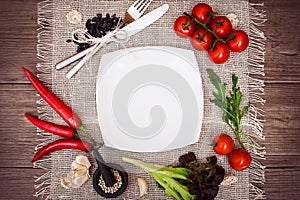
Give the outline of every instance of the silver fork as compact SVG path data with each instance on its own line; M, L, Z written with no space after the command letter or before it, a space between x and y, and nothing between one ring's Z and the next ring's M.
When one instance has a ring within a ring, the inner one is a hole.
M72 63L77 60L85 56L85 59L82 60L69 71L66 76L67 78L71 78L85 63L88 59L92 57L102 46L103 45L96 44L89 48L61 62L56 65L56 69L61 69ZM120 25L118 26L121 27L141 17L148 7L153 0L136 0L127 10L125 13L124 19Z
M131 22L139 18L145 11L148 7L152 1L153 0L136 0L128 9L125 14L124 20L123 21L121 25L121 26Z

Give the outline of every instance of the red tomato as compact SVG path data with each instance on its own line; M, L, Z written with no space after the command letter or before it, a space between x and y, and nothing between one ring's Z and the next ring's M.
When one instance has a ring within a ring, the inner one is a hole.
M217 64L222 64L226 62L229 59L230 55L230 51L228 45L222 42L218 41L216 44L214 49L210 49L209 48L208 53L210 60Z
M217 154L222 155L226 155L232 152L234 148L234 142L232 138L229 135L225 134L221 134L215 138L215 142L216 142L214 147L213 148L213 149Z
M228 45L231 50L231 51L236 52L241 52L245 50L248 46L249 42L249 39L247 33L242 30L234 30L230 36L232 39L227 42Z
M228 36L231 33L232 29L232 25L229 19L225 16L218 16L214 18L210 25L210 29L214 31L216 35L220 37L220 38L224 38Z
M190 40L193 47L198 50L208 50L210 47L213 40L213 35L209 32L208 32L203 28L199 28L201 29L196 30L192 35Z
M207 24L209 24L213 16L213 11L211 7L207 4L203 3L199 3L193 7L192 11L192 15L196 18L201 22Z
M180 16L175 20L173 28L176 34L181 37L187 37L191 35L194 31L195 29L195 25L194 23L189 17L185 16Z
M243 170L249 167L251 163L252 159L250 153L244 149L240 148L235 150L229 155L228 160L228 161L231 167L236 170L239 171Z

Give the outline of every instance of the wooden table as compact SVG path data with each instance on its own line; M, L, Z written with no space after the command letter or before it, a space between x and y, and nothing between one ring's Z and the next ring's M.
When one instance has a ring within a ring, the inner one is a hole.
M265 0L265 8L268 20L263 28L267 37L265 71L266 75L264 79L266 84L265 124L264 133L266 137L264 144L267 150L266 160L262 163L266 166L265 172L266 180L264 187L268 199L290 199L300 199L300 88L300 57L299 53L300 39L300 8L298 0ZM0 78L0 95L1 99L0 126L1 135L0 144L0 199L37 199L32 196L34 192L34 176L42 172L38 169L33 169L31 162L34 148L39 142L35 134L36 129L25 119L24 113L28 111L36 111L36 93L23 74L20 67L25 66L35 73L37 60L36 56L37 34L37 0L0 0L0 65L1 69ZM256 0L254 2L262 2Z

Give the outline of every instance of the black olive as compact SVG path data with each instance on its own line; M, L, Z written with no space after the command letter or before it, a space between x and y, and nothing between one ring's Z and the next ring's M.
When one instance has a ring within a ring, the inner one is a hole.
M120 18L116 16L116 14L111 15L108 13L107 13L104 18L103 15L100 13L99 13L95 15L97 16L90 19L88 19L85 24L86 30L87 28L87 33L96 38L100 38L106 35L108 31L113 31L120 22ZM77 52L79 52L85 49L90 47L90 44L87 43L79 44L78 43L74 41L74 43L78 45L77 50ZM72 40L67 40L67 42L70 42Z

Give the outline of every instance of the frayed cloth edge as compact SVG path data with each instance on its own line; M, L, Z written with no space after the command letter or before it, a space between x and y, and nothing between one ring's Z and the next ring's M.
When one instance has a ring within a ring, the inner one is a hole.
M265 45L266 38L263 32L259 28L263 26L266 21L266 15L264 10L262 10L264 5L263 3L257 4L253 4L249 3L249 16L250 20L249 33L250 41L248 49L249 51L248 61L249 67L249 98L251 105L249 112L249 124L251 128L251 132L250 137L252 137L254 142L254 146L248 146L249 151L253 156L252 163L249 169L249 198L257 200L260 199L266 199L265 190L264 192L263 185L265 182L265 166L260 162L266 159L265 158L266 151L265 147L259 144L259 142L265 140L263 133L264 121L264 112L263 108L265 103L264 94L264 81L259 78L254 78L251 76L260 77L264 77Z
M38 16L37 22L39 26L37 38L38 42L37 47L37 56L39 61L36 66L38 72L37 76L50 90L52 86L52 72L51 63L53 52L53 7L54 5L52 0L46 0L40 2L37 4ZM38 197L46 200L50 199L50 195L51 175L51 157L49 156L33 163L33 167L36 168L43 169L44 173L35 178L35 182L34 187L35 191L33 195L34 197ZM51 121L53 119L52 110L42 98L37 94L39 98L37 101L37 111L39 118L47 121ZM40 142L37 146L36 144L35 153L42 147L53 140L53 136L37 128L37 134L40 138Z

